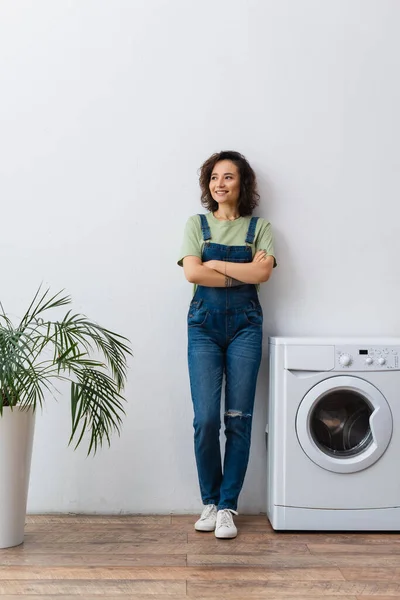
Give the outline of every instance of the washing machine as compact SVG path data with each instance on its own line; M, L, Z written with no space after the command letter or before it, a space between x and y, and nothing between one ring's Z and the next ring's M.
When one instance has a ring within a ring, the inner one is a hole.
M270 384L266 433L267 439L267 514L274 530L400 530L400 339L334 339L273 337L269 339L270 373Z

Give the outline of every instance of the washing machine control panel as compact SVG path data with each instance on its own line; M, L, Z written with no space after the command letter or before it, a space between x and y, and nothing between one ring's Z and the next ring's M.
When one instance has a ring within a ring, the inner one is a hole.
M356 346L344 346L335 346L335 369L347 371L365 371L400 370L399 360L400 354L400 346Z

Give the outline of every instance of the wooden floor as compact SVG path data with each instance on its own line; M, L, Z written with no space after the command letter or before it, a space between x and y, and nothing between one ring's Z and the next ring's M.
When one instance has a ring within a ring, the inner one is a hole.
M240 535L234 540L216 540L213 534L194 532L194 516L160 516L92 517L72 516L31 516L27 518L25 542L22 546L0 551L0 595L3 600L14 600L18 597L37 599L71 600L80 597L89 600L104 598L115 600L131 599L162 600L195 598L207 600L224 598L298 600L334 599L339 600L380 600L400 597L400 534L296 533L274 533L264 516L250 517L240 516L235 519Z

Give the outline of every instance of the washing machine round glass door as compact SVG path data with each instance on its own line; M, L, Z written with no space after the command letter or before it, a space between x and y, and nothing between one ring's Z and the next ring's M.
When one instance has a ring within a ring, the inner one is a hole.
M317 384L305 395L298 409L296 420L296 428L298 439L303 450L311 460L323 468L337 473L351 473L365 469L378 460L385 451L391 439L393 424L390 408L383 394L370 383L360 378L351 376L338 376L328 378Z

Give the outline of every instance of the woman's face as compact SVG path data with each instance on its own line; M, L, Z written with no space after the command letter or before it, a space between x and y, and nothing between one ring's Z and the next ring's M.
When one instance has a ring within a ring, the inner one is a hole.
M238 169L234 163L228 160L223 160L216 163L213 170L210 178L209 187L212 198L219 204L227 204L233 206L237 206L240 194L240 175Z

